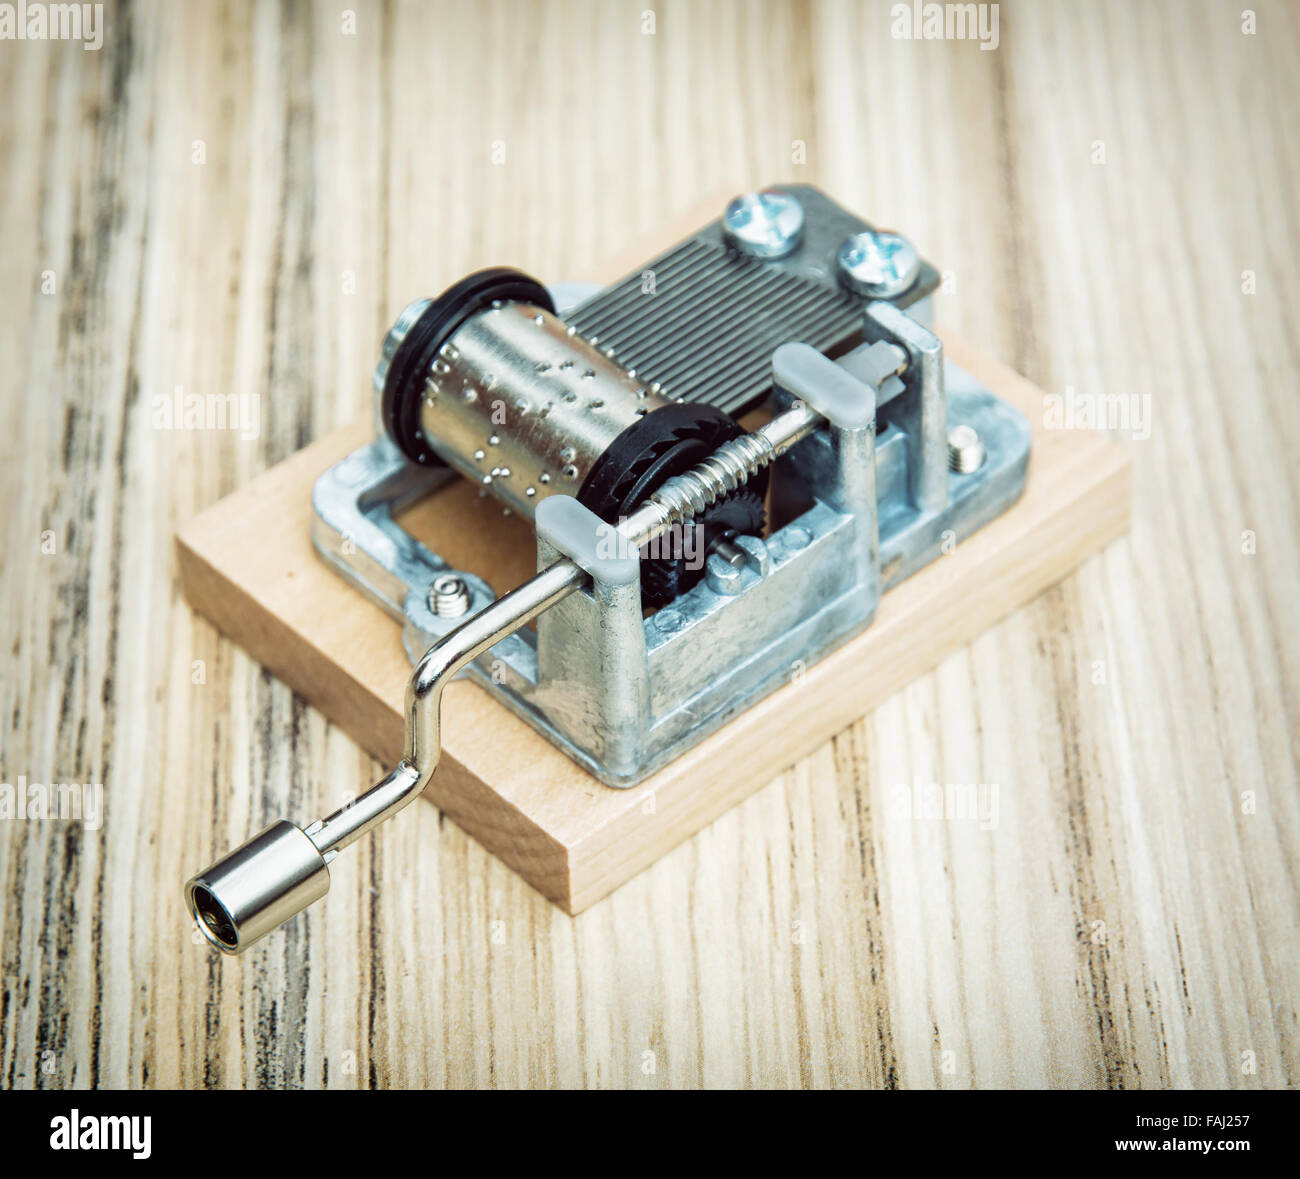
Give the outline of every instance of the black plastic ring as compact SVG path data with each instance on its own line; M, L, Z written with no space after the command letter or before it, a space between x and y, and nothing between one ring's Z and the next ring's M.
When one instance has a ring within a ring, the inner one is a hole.
M547 289L536 280L512 268L496 267L477 271L458 281L436 298L409 329L390 362L381 399L381 415L386 432L403 453L413 461L427 465L439 462L423 437L420 424L420 409L429 368L442 345L468 318L498 302L514 301L528 303L554 314L556 309Z
M671 402L638 419L621 432L594 463L577 495L578 500L608 523L613 523L633 511L668 477L692 465L692 461L665 464L661 460L676 454L675 447L680 442L692 443L699 459L706 457L717 445L742 433L741 427L724 411L708 404Z
M645 415L621 432L594 463L577 495L579 502L610 524L634 512L664 481L691 468L707 458L721 444L742 434L744 429L726 412L708 404L671 402ZM765 467L734 492L694 518L691 527L703 529L704 543L733 528L746 532L759 532L763 526L763 504L769 473ZM641 562L643 603L656 606L664 604L700 580L704 568L688 570L680 557L663 556Z

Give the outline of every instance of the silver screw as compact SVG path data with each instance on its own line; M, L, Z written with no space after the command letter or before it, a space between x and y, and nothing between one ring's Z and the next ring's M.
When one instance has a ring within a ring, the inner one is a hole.
M744 583L744 572L748 566L760 577L766 577L770 569L770 555L765 543L758 537L739 535L731 538L720 538L710 546L706 561L706 581L710 589L720 595L731 596L740 593Z
M837 257L841 278L853 291L875 298L891 298L909 289L916 281L920 268L920 259L914 246L905 238L894 232L870 230L847 238L838 250Z
M746 562L746 553L734 544L730 538L721 537L711 545L706 558L706 581L710 589L720 595L732 596L739 593L743 585L743 573Z
M791 194L781 189L766 189L756 193L749 193L736 197L728 204L722 219L723 230L728 240L744 253L761 258L779 258L793 251L801 239L805 218L801 203Z
M470 604L469 589L460 577L450 574L437 576L433 582L428 595L428 606L435 616L445 618L459 618L466 613Z
M948 435L948 453L950 469L961 474L968 474L978 470L985 460L986 450L979 433L971 426L963 424L952 428Z

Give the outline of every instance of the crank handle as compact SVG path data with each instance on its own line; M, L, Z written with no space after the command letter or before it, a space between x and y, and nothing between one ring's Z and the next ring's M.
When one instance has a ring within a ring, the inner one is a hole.
M444 684L473 660L574 591L589 578L582 568L566 557L470 617L428 649L414 669L406 695L406 745L402 760L386 777L333 814L305 828L281 819L191 879L185 889L187 904L202 933L213 946L226 953L237 954L326 894L330 884L328 865L343 848L414 800L429 785L440 756L440 705ZM620 528L626 541L639 547L723 497L813 429L820 418L810 407L798 403L755 430L723 444L709 459L680 475L668 479Z

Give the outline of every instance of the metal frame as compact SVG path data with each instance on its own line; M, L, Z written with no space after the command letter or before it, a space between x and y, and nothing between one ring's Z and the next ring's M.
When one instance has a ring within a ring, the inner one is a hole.
M564 556L584 567L592 579L539 615L535 634L524 627L500 639L467 664L465 673L601 780L617 788L634 785L871 623L880 594L1006 509L1022 492L1032 431L1023 416L944 358L936 335L890 303L874 302L866 307L862 345L834 362L804 346L779 349L773 367L777 409L802 399L825 419L773 464L773 529L768 538L738 538L736 563L711 555L706 580L649 618L642 618L639 581L593 555L611 529L595 518L575 520L563 496L538 505L538 569ZM394 514L449 479L451 472L414 467L383 437L325 471L313 489L313 542L323 559L403 625L404 646L414 663L437 641L496 600L485 580L449 564L398 526ZM470 594L469 611L459 618L439 617L427 600L433 579L450 571L462 578ZM986 455L977 470L964 474L948 470L948 431L960 423L977 430ZM876 407L889 422L876 434ZM571 514L559 527L554 510Z
M632 786L872 623L881 594L1005 510L1023 491L1032 432L1024 416L945 359L928 321L937 274L902 237L873 230L814 189L798 186L732 202L724 216L654 261L665 281L662 295L645 304L634 275L600 292L559 292L569 338L581 331L588 351L602 341L598 363L617 382L644 368L647 398L701 401L735 412L772 390L772 419L718 445L695 465L658 483L627 519L607 524L567 494L502 498L533 517L539 573L498 599L483 579L449 564L397 525L396 514L452 477L452 467L411 462L383 434L323 473L313 488L313 544L326 562L402 625L404 645L415 666L407 688L405 741L400 762L373 786L307 827L277 821L188 881L185 895L205 937L225 953L240 952L325 893L336 854L419 796L435 774L441 753L441 697L447 681L464 673L611 787ZM648 618L642 609L640 554L766 469L771 469L771 533L714 537L702 581ZM425 299L406 309L388 336L375 377L380 392L404 340L431 304ZM502 343L508 323L488 332L481 343L502 365L533 357L530 349ZM887 238L897 274L846 248L864 243L883 252ZM544 357L512 382L522 398L548 363ZM585 423L580 417L546 433L546 444L562 443ZM426 408L451 359L426 377ZM455 434L455 415L432 428L440 443ZM449 461L462 458L463 441L447 444ZM588 449L607 456L608 437Z

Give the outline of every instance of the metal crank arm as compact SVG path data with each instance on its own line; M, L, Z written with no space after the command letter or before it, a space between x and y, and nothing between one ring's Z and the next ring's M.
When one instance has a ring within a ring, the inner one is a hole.
M330 881L328 866L341 850L413 801L430 783L441 754L440 709L443 686L476 658L590 581L588 571L565 557L472 616L430 647L416 665L407 689L405 747L401 760L383 779L327 817L304 827L280 819L188 881L185 897L202 933L216 948L237 954L326 894ZM617 526L619 538L633 553L671 527L687 521L720 500L813 431L821 418L804 403L797 403L758 429L722 444L707 460L662 484L634 514Z

